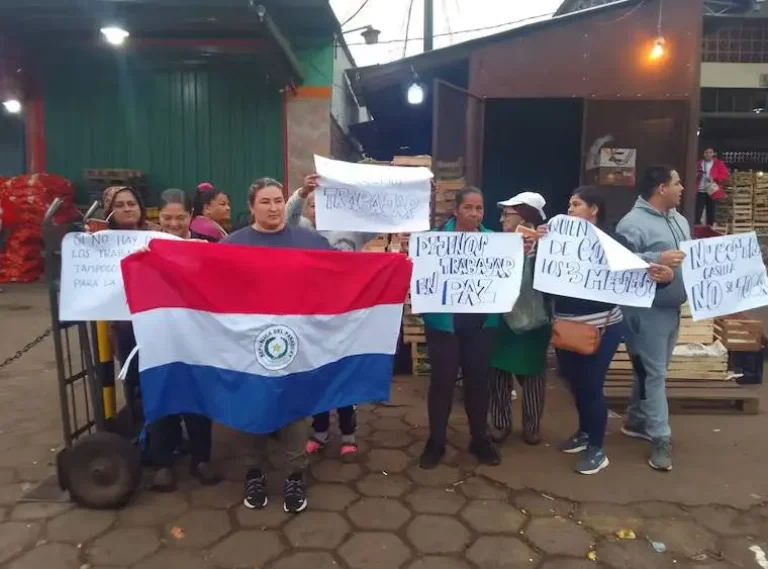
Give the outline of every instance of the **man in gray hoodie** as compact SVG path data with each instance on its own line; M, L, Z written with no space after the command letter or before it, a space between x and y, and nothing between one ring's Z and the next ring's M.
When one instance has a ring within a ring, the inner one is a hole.
M654 166L645 171L638 185L639 196L633 208L617 225L616 231L627 240L630 249L647 262L662 266L656 271L669 267L674 272L659 282L671 280L668 285L658 288L651 308L622 307L626 323L626 344L633 364L634 386L622 433L631 437L651 441L652 449L649 465L656 470L667 471L672 469L671 435L665 386L668 366L677 341L680 319L680 308L687 298L680 268L685 255L680 249L680 242L692 239L688 221L675 209L681 204L683 189L679 174L673 169L665 166Z
M305 178L303 186L292 194L286 205L286 223L315 229L315 191L318 185L318 175L310 175ZM344 457L352 456L358 450L355 439L356 423L356 414L354 405L337 410L338 422L342 437L341 441L340 454ZM366 243L379 234L342 231L319 231L321 235L326 238L333 248L345 251L360 251ZM320 452L329 439L328 432L330 425L330 412L318 414L313 419L313 434L306 444L306 454L314 454Z

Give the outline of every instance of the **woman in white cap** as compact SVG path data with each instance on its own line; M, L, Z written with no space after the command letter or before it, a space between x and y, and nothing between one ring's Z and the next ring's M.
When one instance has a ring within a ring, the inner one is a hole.
M491 436L495 442L503 442L512 431L512 395L515 377L521 386L522 404L522 438L527 444L537 445L541 442L540 425L544 407L546 356L551 337L551 325L542 294L533 289L533 255L532 242L528 241L521 294L512 312L503 317L497 332L492 360L493 374L489 408ZM521 225L533 229L545 222L546 216L544 212L545 200L539 193L523 192L507 200L499 203L503 232L516 232Z

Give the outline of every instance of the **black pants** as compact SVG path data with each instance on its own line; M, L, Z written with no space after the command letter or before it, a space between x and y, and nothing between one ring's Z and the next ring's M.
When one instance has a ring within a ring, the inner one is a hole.
M546 387L544 375L528 375L514 374L498 369L493 369L493 384L490 397L490 414L492 425L497 429L502 430L512 427L512 404L511 397L515 378L521 387L522 416L523 433L538 435L544 408Z
M602 448L607 424L608 408L604 392L604 382L611 361L623 337L623 323L609 325L604 331L598 351L592 355L585 355L563 350L557 350L558 365L561 376L566 378L573 394L579 417L579 432L588 434L590 446Z
M706 209L706 214L704 224L708 226L714 225L715 217L715 201L705 192L699 192L696 194L695 215L694 224L698 225L701 222L702 216Z
M489 402L490 364L495 330L490 328L460 330L454 333L433 330L426 328L426 337L431 368L431 378L428 397L428 409L431 441L438 445L444 445L446 441L447 426L451 411L455 387L460 367L463 373L464 402L472 438L487 438L487 418Z
M337 409L338 422L340 431L342 435L352 435L355 433L357 424L356 415L356 410L354 406L350 406ZM330 427L330 412L326 412L314 416L312 426L315 433L326 433Z
M150 454L155 465L161 468L169 468L173 466L174 458L174 452L181 441L182 435L181 422L184 421L189 439L190 454L192 467L203 462L210 462L212 439L212 420L200 415L190 414L172 415L163 418L148 426L149 446Z

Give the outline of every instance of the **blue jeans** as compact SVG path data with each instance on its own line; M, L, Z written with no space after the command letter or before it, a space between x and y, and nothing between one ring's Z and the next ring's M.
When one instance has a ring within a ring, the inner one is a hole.
M607 423L608 408L603 389L606 374L611 361L624 335L624 323L616 323L605 328L598 351L590 356L562 350L557 350L558 364L561 376L567 379L575 400L579 418L579 432L588 434L590 446L599 448L603 447Z
M669 439L671 434L666 388L667 371L678 337L680 317L679 308L635 308L623 307L627 331L626 343L633 365L634 384L630 404L627 410L626 422L633 430L638 429L645 432L654 440Z

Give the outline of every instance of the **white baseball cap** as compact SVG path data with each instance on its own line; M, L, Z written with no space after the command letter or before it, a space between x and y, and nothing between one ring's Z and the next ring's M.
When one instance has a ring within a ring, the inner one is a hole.
M533 208L539 212L543 220L547 219L544 209L546 202L545 198L541 195L539 193L526 191L518 194L507 200L498 202L497 205L501 208L508 207L512 207L524 204Z

